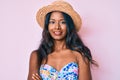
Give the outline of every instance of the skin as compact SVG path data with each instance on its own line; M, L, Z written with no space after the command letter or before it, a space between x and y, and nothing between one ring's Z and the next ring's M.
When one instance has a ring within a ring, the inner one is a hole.
M54 51L50 54L48 56L48 61L49 62L45 63L53 67L58 71L59 71L67 64L71 62L75 62L78 63L79 69L79 76L80 74L79 80L92 80L91 77L90 65L88 60L86 58L84 61L82 56L80 53L79 53L66 48L65 42L65 38L67 30L67 28L66 23L62 14L63 13L57 12L53 12L51 15L49 23L48 29L50 33L50 34L54 40L55 45L54 47ZM28 80L41 80L39 75L38 74L38 70L39 68L37 64L37 53L33 51L31 54L30 59L29 67L29 71ZM86 60L86 63L85 61Z

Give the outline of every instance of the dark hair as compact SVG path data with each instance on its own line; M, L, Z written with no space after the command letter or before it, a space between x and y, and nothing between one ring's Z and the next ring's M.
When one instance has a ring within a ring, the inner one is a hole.
M80 53L83 57L88 59L89 61L89 62L93 63L93 61L90 50L86 47L78 35L76 30L75 27L74 23L71 17L67 14L62 12L63 15L67 25L67 30L66 41L66 45L68 49L76 51ZM41 65L43 60L44 60L48 61L47 60L48 55L54 51L53 48L54 50L54 41L50 34L48 30L48 28L50 17L52 12L51 12L46 15L45 24L42 35L42 39L41 43L39 47L36 51L37 51L38 58L38 62L39 66Z

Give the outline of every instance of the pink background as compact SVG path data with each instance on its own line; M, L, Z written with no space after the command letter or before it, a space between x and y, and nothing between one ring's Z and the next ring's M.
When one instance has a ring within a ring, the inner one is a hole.
M50 3L55 0L0 0L0 80L25 80L27 79L29 63L29 58L31 51L37 48L40 42L42 29L41 29L37 23L35 18L37 9L43 5L46 5ZM120 80L120 29L120 0L65 0L67 1L72 4L72 5L77 12L81 15L83 22L82 27L80 32L79 30L79 34L82 38L84 42L91 50L94 59L98 62L99 66L99 68L97 68L93 66L91 70L92 70L92 72L93 80Z

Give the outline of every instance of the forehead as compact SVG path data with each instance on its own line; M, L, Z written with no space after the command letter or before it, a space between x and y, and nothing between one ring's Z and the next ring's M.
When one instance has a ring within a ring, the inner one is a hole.
M64 19L64 17L62 13L63 12L55 11L51 13L51 17L49 18L57 19L61 18Z

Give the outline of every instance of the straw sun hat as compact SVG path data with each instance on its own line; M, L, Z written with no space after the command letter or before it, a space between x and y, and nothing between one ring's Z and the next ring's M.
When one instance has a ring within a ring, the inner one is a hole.
M44 28L44 25L46 14L53 11L58 11L66 13L70 16L72 17L70 18L72 18L75 25L76 30L79 31L80 28L82 23L80 16L72 7L70 4L62 0L57 0L59 1L56 1L51 4L47 6L45 6L39 9L36 15L36 17L37 21L40 26L40 27Z

